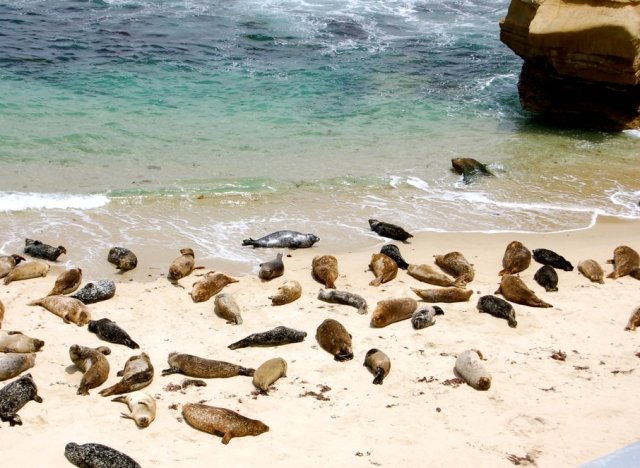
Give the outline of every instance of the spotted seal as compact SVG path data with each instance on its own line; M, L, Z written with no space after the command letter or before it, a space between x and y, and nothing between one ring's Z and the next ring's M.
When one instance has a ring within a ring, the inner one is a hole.
M604 284L604 271L600 264L596 260L588 259L589 260L580 261L577 266L578 270L581 274L587 278L592 282Z
M88 326L88 331L94 333L102 340L115 344L121 344L132 349L139 349L139 345L134 341L131 338L127 332L120 327L114 322L107 318L103 318L95 321L89 321Z
M283 326L279 326L275 328L264 332L254 333L240 340L229 345L228 348L232 350L248 347L259 346L265 347L268 346L277 346L287 344L302 342L307 335L306 332L297 330Z
M347 361L353 359L352 342L352 337L347 331L341 323L333 319L325 319L317 329L316 335L316 339L322 349L333 355L336 361Z
M288 366L286 361L281 358L274 358L266 361L257 368L253 377L253 384L262 394L267 394L270 386L280 378L286 376L287 368Z
M512 241L507 245L502 261L503 269L498 273L501 277L505 274L517 274L527 269L530 265L532 256L531 251L520 242L518 241Z
M397 298L382 300L377 303L375 309L372 314L370 322L370 327L380 328L399 321L411 318L413 313L417 308L418 304L416 300L406 297L404 298Z
M528 288L525 284L519 277L512 275L503 275L499 288L494 294L502 294L508 301L527 306L536 307L548 308L553 306L538 298L534 292Z
M0 256L0 278L4 278L13 268L21 262L25 260L25 258L21 256L13 254L13 255Z
M0 353L0 381L7 380L17 376L26 370L31 368L35 365L36 353Z
M117 373L117 377L122 377L121 381L108 388L103 389L98 393L103 397L135 391L139 390L147 386L152 382L154 375L154 368L148 355L144 352L139 355L133 356L128 359L125 364L124 369Z
M79 291L71 296L81 301L85 304L90 304L110 299L115 296L116 286L114 281L107 279L95 281L86 283Z
M381 248L380 253L381 253L386 255L395 261L399 269L406 270L409 265L404 259L401 254L400 250L397 245L391 244L386 244Z
M162 371L162 375L164 376L176 373L180 373L190 377L201 378L227 378L237 376L254 376L255 369L247 368L234 364L222 361L212 360L188 354L174 352L169 354L168 360L169 368Z
M39 258L51 261L56 261L60 255L67 253L65 247L61 246L55 247L45 244L38 240L34 240L27 238L25 241L24 253L25 253L33 257Z
M177 283L178 280L189 275L195 269L195 258L194 251L190 248L184 248L179 251L181 255L173 260L170 265L167 277L172 283Z
M38 394L37 387L30 373L24 375L0 389L0 420L4 422L9 422L10 426L22 425L22 421L17 412L30 401L35 401L41 404L43 400Z
M69 294L78 288L82 280L82 270L79 268L71 268L73 269L68 269L59 274L55 281L53 288L47 295Z
M44 346L45 342L41 340L29 337L18 331L0 331L0 352L9 353L31 353L39 351Z
M396 262L392 259L384 254L380 253L372 254L371 260L368 268L373 272L375 279L368 284L375 287L392 280L397 276L398 268Z
M283 283L278 289L276 295L268 297L272 301L272 305L275 306L284 305L293 302L301 297L302 292L302 288L299 282L295 280L288 280Z
M93 348L77 345L72 345L69 349L69 355L72 361L83 373L82 379L77 391L77 395L89 395L89 390L97 387L103 384L108 378L110 368L109 363L105 356L110 354L111 350L107 347L103 346L97 348Z
M388 238L399 241L406 242L410 238L415 237L406 231L401 227L397 225L377 220L378 219L369 219L368 222L371 230L377 233L379 236Z
M231 294L221 293L214 298L214 312L220 317L224 319L229 323L239 325L243 323L239 306Z
M613 264L614 270L606 278L616 279L628 275L636 277L638 270L640 267L640 256L635 250L627 246L619 246L614 249L613 259L607 261L607 263Z
M46 277L51 266L47 263L38 261L28 261L15 266L4 278L3 283L7 285L14 281L24 280L42 277Z
M439 272L430 266L425 264L418 265L410 264L407 270L408 274L419 281L434 285L446 287L452 287L457 285L456 281L449 276L441 272Z
M383 352L375 348L371 348L366 354L365 359L363 364L374 376L373 384L381 385L388 374L389 374L391 365L389 357Z
M571 263L562 256L551 250L543 248L533 249L533 257L535 261L544 265L549 265L557 269L568 271L573 271L574 268Z
M57 295L55 296L47 296L30 302L26 305L33 306L42 306L47 310L63 319L64 323L74 323L78 326L86 325L91 319L91 313L87 306L81 301L71 297Z
M321 239L315 235L310 233L304 234L296 231L288 230L281 230L266 235L256 240L252 238L245 239L241 242L243 246L252 246L256 248L260 247L265 248L287 248L294 249L311 247Z
M331 255L315 256L312 261L312 275L315 280L323 284L328 289L335 289L335 282L339 276L337 259Z
M553 267L549 265L544 265L537 270L534 276L534 280L548 292L553 292L558 291L558 281L559 281L557 273Z
M355 307L358 313L363 315L368 313L368 306L366 300L361 296L357 294L345 291L320 289L318 295L318 299L329 303L333 303Z
M430 289L419 289L411 287L410 289L423 300L430 303L451 303L468 301L473 293L472 289L462 289L458 287L453 287Z
M107 261L115 266L119 271L124 272L129 271L136 268L138 261L136 255L130 250L126 248L120 247L113 247L108 251Z
M275 259L267 262L260 263L260 269L258 275L260 279L267 281L283 275L285 270L284 264L282 260L283 254L278 252Z
M466 383L477 390L487 390L491 387L492 376L485 368L481 361L483 357L481 352L477 350L467 350L458 355L455 363L454 370Z
M122 413L122 417L134 420L137 426L141 428L146 428L155 420L156 414L156 403L154 398L146 392L140 391L135 391L126 395L120 396L113 399L110 401L123 403L127 404L130 414Z
M97 443L86 443L81 445L71 442L65 445L64 455L71 464L83 468L140 468L140 465L133 459L127 455L113 448Z
M492 295L485 295L480 297L477 304L477 309L482 313L487 313L496 317L506 319L510 328L515 328L517 325L515 310L511 304L503 299Z
M449 274L455 278L456 286L463 287L474 279L475 275L475 270L472 264L468 262L462 253L456 251L441 255L435 255L435 264L442 269L445 273Z
M470 183L474 180L475 176L481 175L482 176L494 176L494 174L489 170L485 164L483 164L472 158L451 158L452 170L458 174L463 176L463 183Z
M210 271L192 285L192 290L190 293L192 300L197 303L206 301L224 289L229 284L240 281L223 273Z
M182 414L186 422L196 429L212 434L222 434L222 443L226 445L233 437L256 436L269 431L269 427L261 421L245 417L231 410L202 404L188 403L183 406L182 410Z
M438 306L430 305L424 304L426 305L420 305L413 313L411 317L411 322L414 329L421 329L429 327L435 324L435 315L444 315L444 311Z

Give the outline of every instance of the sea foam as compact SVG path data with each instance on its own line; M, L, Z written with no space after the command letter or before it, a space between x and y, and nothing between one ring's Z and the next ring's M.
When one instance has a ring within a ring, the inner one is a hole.
M67 194L59 193L34 193L12 192L0 192L0 212L13 212L31 210L68 209L72 208L77 209L91 209L100 207L109 203L109 197L100 194L92 195Z

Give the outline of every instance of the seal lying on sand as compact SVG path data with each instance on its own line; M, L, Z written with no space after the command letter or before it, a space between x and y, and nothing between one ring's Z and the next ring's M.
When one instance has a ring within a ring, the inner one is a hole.
M103 397L139 390L147 386L152 382L154 374L154 368L148 355L144 352L139 355L130 357L126 362L123 370L118 372L117 376L122 377L121 381L112 386L102 390L99 392Z
M430 266L425 264L418 265L410 264L407 270L408 274L419 281L438 286L449 287L458 286L455 280L449 276L441 272L439 272Z
M491 375L484 367L481 361L483 357L479 350L466 350L457 357L454 370L468 385L478 390L487 390L490 388L492 379Z
M48 263L37 261L29 261L15 266L4 278L4 284L7 285L14 281L24 280L42 277L46 277L50 267Z
M441 255L435 255L435 264L442 269L446 273L454 277L455 279L456 286L463 287L474 279L475 275L475 271L472 264L468 262L462 253L456 251Z
M77 395L89 395L89 390L97 387L103 384L108 378L110 367L105 355L109 355L112 351L107 347L90 348L78 345L72 345L69 350L69 355L73 363L84 373L82 377L80 385L77 391Z
M122 247L114 247L109 250L107 258L108 262L116 266L116 268L122 272L128 271L136 268L137 264L137 258L135 254L130 250Z
M493 176L494 174L489 171L485 165L472 158L451 158L452 169L458 174L463 176L464 183L469 183L473 181L474 177L478 175L487 176Z
M36 353L0 353L0 381L7 380L17 376L26 370L32 368L35 364Z
M169 267L167 277L174 285L180 279L189 275L195 269L195 260L194 251L190 248L184 248L179 251L181 255L173 260Z
M155 420L156 414L156 403L154 398L146 392L140 391L135 391L126 395L117 397L111 400L114 402L119 402L127 404L130 411L129 414L122 413L122 417L134 420L137 426L141 428L146 428Z
M534 280L548 292L553 292L558 291L558 276L555 270L552 266L548 265L544 265L537 270L534 276Z
M335 282L339 276L337 259L331 255L315 256L312 261L312 275L315 280L323 284L328 289L335 289Z
M14 254L15 255L0 256L0 278L4 278L16 265L25 260L24 257L19 256Z
M133 341L126 331L121 328L114 322L107 318L104 318L96 321L90 321L88 324L88 331L96 334L101 339L108 342L116 344L121 344L132 349L139 349L139 345Z
M249 238L242 241L242 246L248 246L268 248L288 248L292 249L303 248L310 248L321 239L315 235L310 233L304 234L296 231L286 230L282 230L271 233L256 240Z
M531 262L532 255L528 248L518 241L511 241L506 248L502 261L503 268L499 273L500 277L506 274L516 274L521 272L528 268Z
M253 384L262 394L267 394L270 386L280 378L286 376L287 368L287 362L281 358L274 358L262 363L256 370L253 379Z
M334 303L351 306L357 308L357 312L360 314L367 314L368 310L367 302L363 297L356 294L345 291L319 289L318 299L330 303Z
M502 299L492 295L486 295L479 298L477 305L477 309L482 313L487 313L496 317L506 319L508 323L509 327L515 328L517 325L515 311L510 303Z
M372 348L366 354L364 364L374 376L373 384L382 385L384 378L390 373L390 359L385 353L375 348Z
M573 271L574 266L562 256L548 249L540 248L533 250L533 257L535 261L544 265L549 265L557 269L568 271Z
M370 324L371 327L380 328L399 321L411 318L418 305L417 301L411 298L405 298L393 298L379 301L376 305L376 307L372 314Z
M616 279L623 276L630 275L637 279L640 279L639 273L638 272L640 268L640 256L635 250L627 246L619 246L614 249L613 259L607 261L607 263L613 264L615 270L607 276L607 278Z
M423 300L430 303L446 303L463 302L468 301L474 291L470 289L463 289L456 287L449 287L445 288L423 289L409 288Z
M197 303L206 301L224 289L229 284L240 281L225 274L218 272L209 271L199 280L192 285L192 290L190 293L193 301Z
M0 331L0 352L9 353L30 353L39 351L44 345L44 341L32 338L18 331Z
M580 262L577 267L580 273L587 278L592 282L596 282L604 285L604 271L598 262L592 259L588 259Z
M110 299L115 296L116 286L114 281L106 279L95 281L86 283L78 292L70 296L79 300L86 304L90 304Z
M9 421L10 426L19 425L23 424L17 412L31 400L42 403L42 399L37 393L37 387L30 373L23 376L0 389L0 419L4 422Z
M248 418L228 409L210 406L202 404L188 403L183 406L182 414L187 423L196 429L212 434L222 434L222 443L226 445L233 437L256 436L268 431L269 427L260 421Z
M399 249L396 245L392 244L386 244L381 248L380 253L387 255L389 257L395 261L399 269L406 270L409 265L404 259L401 254Z
M306 332L297 330L283 326L279 326L271 330L259 333L252 334L228 346L229 349L233 350L248 347L260 346L264 347L269 346L276 346L293 343L297 343L303 341L307 334Z
M79 268L73 268L64 271L56 278L53 289L46 295L69 294L78 288L82 280L82 270Z
M397 264L394 260L382 253L373 254L368 268L374 273L375 279L368 284L375 287L392 280L396 277L398 270Z
M403 229L403 228L394 224L376 220L377 219L369 219L368 222L372 231L376 232L379 236L389 238L400 241L404 242L408 239L414 236Z
M189 377L202 378L227 378L235 376L254 376L255 369L247 368L234 364L222 361L212 360L192 355L174 352L169 354L168 363L171 367L162 371L162 375L164 376L176 373L181 373Z
M64 323L74 323L78 326L85 326L91 319L91 313L87 306L79 300L71 297L57 295L55 296L47 296L28 303L27 306L41 306L52 313L63 319Z
M412 315L411 320L412 325L414 329L422 329L431 326L435 324L435 315L444 315L444 311L438 306L426 305L421 305L416 309Z
M279 287L277 292L274 296L270 296L269 298L274 306L284 305L292 302L300 298L302 293L302 289L300 283L295 280L288 280L283 283L283 285Z
M65 446L64 455L71 464L83 468L105 468L109 467L116 468L140 468L139 464L129 456L110 447L101 444L93 443L88 443L81 445L71 442Z
M321 348L333 355L336 361L347 361L353 359L352 344L352 337L347 331L341 323L333 319L325 319L317 329L316 335L316 339Z
M266 281L282 276L284 273L285 268L282 260L283 254L278 252L275 259L267 262L264 262L259 265L260 269L258 275L262 279Z
M231 294L221 293L214 298L214 312L220 317L224 319L229 323L239 325L243 323L239 306Z
M553 306L538 298L533 291L529 289L519 277L512 275L503 275L499 288L494 294L502 294L507 300L515 303L532 307L539 307L548 308Z
M36 240L26 238L25 243L24 252L29 255L33 257L39 258L51 261L56 261L59 256L67 253L66 249L62 246L54 247Z

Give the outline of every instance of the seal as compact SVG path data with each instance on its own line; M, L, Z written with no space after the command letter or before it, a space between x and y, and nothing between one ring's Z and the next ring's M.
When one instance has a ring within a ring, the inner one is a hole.
M154 368L148 355L144 352L139 355L133 356L128 359L125 364L124 369L117 373L117 377L122 377L121 381L110 387L103 389L98 393L103 397L135 391L139 390L147 386L152 382L154 375Z
M494 294L500 294L504 296L504 298L511 302L532 307L537 307L548 308L553 306L538 298L533 291L529 289L519 277L512 275L503 275L499 288Z
M499 273L500 277L506 274L516 274L521 272L528 268L531 262L532 255L529 249L520 242L518 241L513 241L506 247L502 262L503 269Z
M366 301L362 296L345 291L319 289L318 299L329 303L333 303L355 307L358 313L363 315L368 313L368 306Z
M393 298L379 301L376 305L376 307L372 314L370 324L371 327L378 328L384 327L395 322L411 318L414 311L417 309L418 305L417 301L411 298Z
M55 247L45 244L38 240L34 240L27 238L25 241L24 253L25 253L33 257L39 258L51 261L56 261L60 255L67 253L65 247L61 246Z
M93 443L86 443L81 445L71 442L66 445L64 454L68 461L75 466L85 468L89 467L96 468L105 468L109 467L118 468L140 468L140 466L134 459L123 453L110 447L101 444Z
M383 384L384 378L389 374L390 368L390 359L385 353L375 348L371 348L366 354L365 359L363 364L374 376L373 384L379 385Z
M127 404L130 412L129 414L122 413L122 417L134 420L137 426L141 428L146 428L155 420L156 414L156 403L154 398L146 392L140 391L135 391L126 395L117 397L110 401L123 403Z
M32 368L35 364L36 353L0 353L0 381L7 380L17 376L26 370Z
M398 270L397 264L394 260L382 253L373 254L368 268L374 273L375 279L368 284L375 287L392 280L396 277Z
M281 358L274 358L266 361L257 368L253 377L253 384L262 394L268 394L269 387L280 378L286 376L287 368L287 362Z
M631 315L628 322L627 326L625 328L626 331L635 331L638 326L640 326L640 307L638 307Z
M270 261L259 264L260 269L258 275L260 279L267 281L283 275L284 273L284 264L282 260L283 254L279 252L276 256L276 258Z
M106 279L90 282L89 282L82 287L79 291L71 296L72 297L81 301L85 304L90 304L110 299L110 298L114 297L116 290L116 286L114 281Z
M514 328L517 326L516 315L513 306L508 302L498 297L491 295L485 295L480 297L477 304L477 309L482 313L487 313L495 317L506 319L510 328Z
M386 244L381 248L380 253L387 255L389 257L395 261L399 269L406 270L409 265L404 259L401 254L399 249L396 245L392 244Z
M388 238L399 241L406 242L410 238L415 237L406 231L401 227L397 225L381 221L374 219L369 219L368 222L372 231L376 232L379 236Z
M119 271L124 272L129 271L136 268L138 260L135 254L131 250L121 247L114 247L109 250L108 254L107 261L115 266Z
M409 288L423 300L430 303L446 303L463 302L468 301L473 293L473 291L469 289L463 289L456 287L450 287L446 288L426 289Z
M4 422L9 422L10 426L22 425L22 421L17 412L30 401L35 401L42 404L42 399L37 393L37 387L30 372L3 387L0 391L0 419Z
M269 431L269 427L261 421L245 417L231 410L202 404L188 403L183 406L182 410L182 414L187 423L196 429L212 434L222 434L222 443L226 445L233 437L257 436L265 432Z
M481 361L483 357L481 352L477 350L466 350L458 356L455 363L454 370L466 383L477 390L486 390L490 389L492 377L490 373L486 370Z
M73 268L63 271L56 279L53 288L47 295L51 295L68 294L76 290L79 286L82 280L82 270L79 268Z
M548 249L541 248L533 250L533 257L535 261L544 265L549 265L557 269L568 271L573 271L574 268L571 263L562 256Z
M230 294L222 293L216 296L214 300L214 312L220 317L224 319L229 323L239 325L243 323L239 307L234 298Z
M548 292L553 292L558 291L558 276L555 270L552 266L548 265L544 265L537 270L534 276L534 280Z
M589 260L580 261L577 266L578 270L581 274L587 278L592 282L604 284L604 270L597 261L592 259L587 259Z
M264 332L254 333L228 346L229 349L233 350L248 347L254 347L258 346L262 347L273 346L302 342L308 333L283 326L279 326L275 328Z
M71 297L58 295L54 296L47 296L28 303L29 306L41 306L47 310L60 317L66 323L74 323L78 326L86 325L91 319L91 313L87 306L81 301Z
M97 348L93 348L77 345L72 345L69 349L69 355L72 361L83 373L82 379L77 392L78 395L89 395L89 390L97 387L101 385L107 380L110 368L108 361L105 356L110 354L111 350L107 347L102 346Z
M177 283L178 280L189 275L194 270L195 264L195 260L194 251L190 248L184 248L179 251L181 255L173 260L169 267L169 271L167 277L172 283Z
M46 277L50 267L48 263L36 261L29 261L15 266L4 278L4 284L7 285L14 281L24 280L42 277Z
M430 266L425 264L418 265L410 264L407 270L408 274L419 281L434 285L446 287L451 287L456 286L457 283L449 276L436 270Z
M312 261L312 275L315 280L323 284L328 289L335 289L335 282L339 276L337 259L331 255L315 256Z
M288 230L281 230L266 235L256 240L252 238L245 239L241 242L243 246L249 246L267 248L287 248L294 249L311 247L321 239L315 235L310 233L304 234L296 231Z
M25 260L24 257L15 254L13 255L0 256L0 278L4 278L16 265Z
M197 303L206 301L221 291L226 286L229 284L238 282L239 280L218 272L208 271L203 277L203 278L195 282L192 287L191 296L193 301Z
M94 333L102 340L115 344L121 344L132 349L139 349L139 345L134 341L131 338L126 331L121 328L114 322L107 318L94 321L89 321L88 326L88 331Z
M449 274L455 278L456 286L463 287L474 279L475 275L475 271L472 264L468 262L462 253L456 251L441 255L435 255L435 264L440 267L445 273Z
M227 378L237 376L254 376L255 369L247 368L234 364L222 361L212 360L192 355L174 352L169 354L168 360L169 368L162 371L162 375L164 376L176 373L180 373L190 377L201 378Z
M453 171L463 176L463 183L471 183L477 175L486 176L493 176L494 174L489 171L485 165L472 158L453 158L451 161Z
M322 349L333 355L336 361L347 361L353 359L352 344L352 337L347 331L341 323L333 319L325 319L317 329L316 335L316 339Z
M284 305L292 302L300 298L302 293L302 289L300 283L295 280L288 280L283 283L283 285L278 288L277 293L273 296L268 297L272 301L272 305L275 306Z
M630 274L640 268L640 256L635 250L627 246L619 246L614 249L613 259L607 261L607 263L613 264L614 271L607 275L607 278L616 279Z
M0 330L2 327L2 322L4 318L5 313L5 309L4 305L1 300L0 303Z
M44 346L45 342L41 340L29 337L18 331L0 331L0 352L7 353L31 353L39 351Z
M412 325L414 329L422 329L431 326L435 324L435 315L444 315L444 311L438 306L426 305L421 305L416 309L412 315L411 320Z

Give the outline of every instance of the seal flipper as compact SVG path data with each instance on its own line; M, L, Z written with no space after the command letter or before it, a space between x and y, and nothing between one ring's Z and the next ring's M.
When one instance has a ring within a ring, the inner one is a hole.
M340 353L339 353L334 356L334 360L341 362L347 361L353 359L354 356L352 352L346 351L340 351Z
M10 414L5 414L0 417L0 419L4 422L8 421L10 423L10 427L12 427L16 425L22 425L22 423L21 419L17 413L8 413Z
M383 382L385 375L384 376L384 371L381 367L377 367L375 373L375 377L373 381L373 384L381 385Z
M249 245L254 247L254 249L257 245L256 241L252 238L247 238L249 239L245 239L242 241L242 245L245 246Z
M253 376L255 372L255 369L249 368L240 367L238 371L238 374L244 376Z
M433 306L434 312L435 310L435 315L444 315L444 313L443 309L438 306Z
M164 376L182 372L180 368L176 367L170 367L170 368L162 370L161 375Z
M234 435L232 431L228 431L224 433L224 434L221 442L226 445L228 444L230 440L234 437Z

